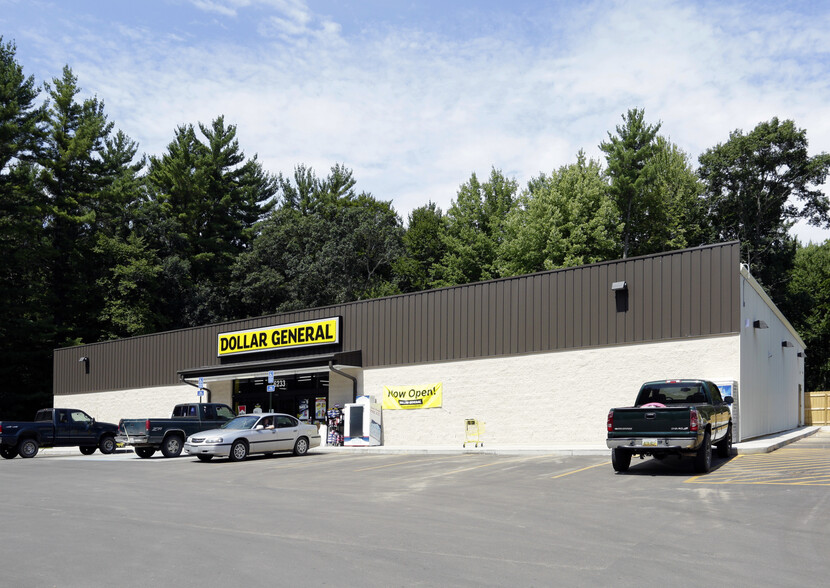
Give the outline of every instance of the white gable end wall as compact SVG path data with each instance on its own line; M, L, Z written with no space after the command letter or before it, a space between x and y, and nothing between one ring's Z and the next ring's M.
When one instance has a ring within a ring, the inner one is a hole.
M741 362L738 413L741 441L794 428L803 422L801 398L803 394L804 374L803 354L805 347L804 342L751 275L742 267L741 272L741 319L740 352ZM754 327L755 321L762 321L766 327ZM783 342L791 343L792 347L782 346Z

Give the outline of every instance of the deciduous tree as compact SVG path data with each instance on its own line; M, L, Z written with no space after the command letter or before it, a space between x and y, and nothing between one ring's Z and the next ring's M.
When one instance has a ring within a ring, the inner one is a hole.
M516 275L612 259L618 255L619 228L617 224L618 212L608 193L608 186L603 177L599 161L586 161L584 153L580 151L575 164L561 167L549 176L543 174L531 180L516 206L509 214L505 229L505 239L500 249L500 271L502 275Z
M737 129L730 134L729 140L710 149L700 156L699 174L704 183L710 221L719 240L737 239L741 241L742 256L755 277L766 286L774 300L778 299L795 251L795 242L788 232L794 221L804 219L816 226L830 227L830 201L821 189L830 167L830 154L809 155L806 131L796 127L793 121L773 119L758 124L749 134Z
M805 365L805 386L808 391L830 390L830 239L822 244L811 244L797 249L792 270L788 275L785 300L782 304L782 309L804 341L807 346Z

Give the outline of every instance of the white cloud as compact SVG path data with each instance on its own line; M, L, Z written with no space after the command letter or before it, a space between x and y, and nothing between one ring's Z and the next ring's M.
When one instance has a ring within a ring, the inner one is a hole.
M190 0L199 10L249 23L258 36L211 38L180 30L163 32L131 25L93 31L75 22L60 38L40 40L45 49L71 64L83 89L105 99L111 119L149 153L160 154L172 138L176 124L208 122L220 114L239 127L239 142L249 156L257 152L266 169L290 174L297 163L311 164L321 174L338 161L354 169L359 188L393 201L402 215L432 199L446 210L459 185L474 171L485 176L493 165L525 183L531 177L574 161L579 148L599 159L598 146L630 107L645 107L648 121L663 121L662 131L695 159L703 150L725 140L734 128L748 130L770 117L791 118L808 131L812 152L830 151L830 108L824 99L830 84L826 14L775 16L749 6L648 1L572 5L561 20L533 24L551 35L530 39L516 33L522 24L517 16L504 31L493 26L451 38L410 22L405 28L367 26L348 35L333 18L315 14L304 1L294 0Z

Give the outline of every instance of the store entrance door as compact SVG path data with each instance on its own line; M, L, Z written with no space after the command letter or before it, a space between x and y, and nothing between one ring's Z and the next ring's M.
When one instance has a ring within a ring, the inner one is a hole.
M275 380L279 385L274 392L267 392L268 385L266 378L252 378L233 381L233 397L234 407L237 412L277 412L288 414L308 423L325 423L329 401L328 390L328 372L286 376L280 376Z

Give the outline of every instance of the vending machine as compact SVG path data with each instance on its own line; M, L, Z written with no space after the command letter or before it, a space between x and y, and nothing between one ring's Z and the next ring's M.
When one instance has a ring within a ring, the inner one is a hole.
M359 396L355 403L349 403L344 405L344 446L374 446L382 444L382 414L381 405L371 396Z

